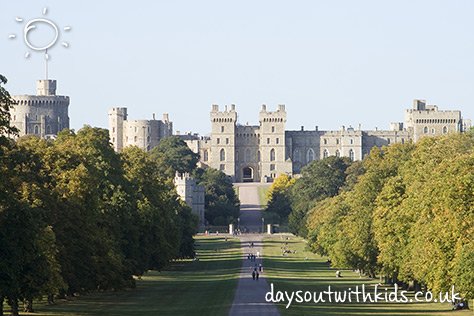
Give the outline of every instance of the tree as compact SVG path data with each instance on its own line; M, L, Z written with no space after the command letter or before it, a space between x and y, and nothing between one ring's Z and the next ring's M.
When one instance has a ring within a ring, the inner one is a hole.
M285 174L281 174L272 184L270 188L267 192L268 203L266 209L267 212L271 212L277 214L281 220L282 219L287 218L291 211L291 204L289 199L291 186L295 183L296 180Z
M182 139L177 136L173 136L171 137L161 139L157 146L150 151L149 153L152 159L156 161L160 169L160 172L170 178L174 178L176 171L180 173L191 173L196 167L196 165L199 160L199 155L193 152Z
M11 116L10 114L10 110L12 106L16 105L16 101L12 99L9 93L2 85L7 84L7 78L0 74L0 145L4 146L8 144L7 140L5 135L17 135L19 130L15 127L10 125Z
M211 225L222 226L235 222L240 215L240 203L236 195L230 180L224 173L216 169L210 168L205 169L197 169L194 174L197 183L205 186L205 216Z
M340 188L344 185L347 174L346 171L351 162L347 157L340 158L333 156L317 161L313 161L302 169L301 178L297 179L291 189L291 207L292 211L289 216L289 227L291 232L298 235L303 236L307 236L306 219L306 213L320 201L326 198L336 196L339 192Z

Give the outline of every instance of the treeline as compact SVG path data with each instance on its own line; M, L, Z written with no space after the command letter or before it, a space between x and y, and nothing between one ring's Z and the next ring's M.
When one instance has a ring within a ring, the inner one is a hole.
M193 235L196 231L197 219L190 209L182 203L176 193L172 180L163 176L159 171L159 164L138 147L128 147L121 153L116 153L110 145L108 131L96 128L85 127L76 134L69 130L62 131L54 142L43 141L33 136L20 138L16 143L10 142L0 148L1 169L0 178L0 301L6 298L14 316L18 311L18 301L25 301L25 311L31 311L33 299L48 295L51 302L54 295L72 296L77 293L134 287L135 283L133 276L139 276L151 269L161 270L173 259L193 256Z
M416 291L426 287L432 291L450 291L452 286L467 300L474 298L474 138L473 132L465 134L454 133L431 138L424 138L416 143L395 144L382 149L374 148L363 161L350 164L339 179L345 178L344 184L334 182L334 188L339 187L338 192L330 191L322 194L311 188L312 195L300 195L301 201L294 201L296 188L305 189L299 185L309 181L306 172L315 166L337 157L331 157L311 164L304 171L301 179L296 179L288 189L290 201L290 218L303 225L297 225L295 231L308 238L308 245L312 251L330 257L335 267L359 269L370 276L381 275L386 277L388 282L396 282L403 286L413 286ZM311 181L321 182L324 180L313 176Z

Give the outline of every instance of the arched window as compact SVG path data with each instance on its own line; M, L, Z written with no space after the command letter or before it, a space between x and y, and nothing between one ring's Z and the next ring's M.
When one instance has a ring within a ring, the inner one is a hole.
M50 125L48 125L46 129L46 133L48 134L52 134L52 129Z
M354 161L354 152L351 148L349 151L349 157L351 161Z
M350 139L350 144L353 144L353 139Z
M323 152L323 159L328 157L329 155L328 150L325 149Z
M250 152L248 149L246 152L246 157L245 155L246 162L250 162Z
M388 137L387 142L389 145L391 142L391 141Z
M34 129L34 134L37 134L35 135L39 134L39 130L38 126L35 126Z
M424 128L424 134L427 134L428 132L428 128L426 125Z
M307 152L307 163L309 163L314 160L314 153L313 149L309 149Z
M336 139L336 144L339 144L339 139Z
M327 139L324 139L323 142L325 144L327 144Z
M294 152L294 153L293 157L295 162L299 162L300 160L300 153L298 149L297 148Z
M136 135L134 138L134 142L137 142L138 141L138 137Z
M221 149L220 154L220 161L225 161L225 150L223 149Z
M446 134L448 130L446 126L444 126L443 129L443 134Z
M402 144L406 143L405 142L404 138L402 138L401 141Z
M257 160L259 163L261 159L261 155L260 151L257 151Z
M205 150L204 153L204 161L208 161L209 157L209 155L208 150Z
M273 149L271 149L270 154L270 161L274 161L276 160L275 157L275 150Z
M337 149L335 155L336 153L336 157L340 157L340 151L338 150Z

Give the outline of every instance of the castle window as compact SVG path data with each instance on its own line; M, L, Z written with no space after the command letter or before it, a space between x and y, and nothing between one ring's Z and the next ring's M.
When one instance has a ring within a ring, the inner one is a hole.
M275 130L275 127L273 125L272 128L272 134Z
M314 160L314 153L313 149L310 148L308 151L307 158L308 163L309 163Z
M353 139L350 139L350 144L353 144Z
M217 138L216 142L217 140L217 144L220 144L220 138Z
M16 121L16 115L14 115L13 119L14 117L14 121Z
M223 149L221 149L220 154L220 161L225 161L225 150Z
M147 128L148 133L150 133L150 127Z
M113 133L115 133L115 127L113 127L112 130Z
M204 153L204 161L206 161L207 163L208 159L208 154L209 156L208 151L209 150L205 150Z
M260 138L258 138L257 143L260 144Z
M46 133L48 134L52 134L52 129L50 125L48 125L46 129Z
M271 149L270 154L270 161L275 161L275 150L273 149Z
M150 142L150 136L147 136L147 142Z
M226 138L226 144L229 144L229 138Z
M338 150L337 149L335 155L336 153L336 157L340 157L340 151Z
M391 140L389 139L387 139L387 143L390 144L391 142Z
M137 142L138 141L138 137L136 135L134 138L134 142Z
M443 129L443 134L446 134L448 130L446 126L444 126Z
M324 139L323 142L325 144L327 144L327 139Z
M34 134L37 134L35 135L39 134L39 129L37 125L34 127Z
M279 138L276 138L276 144L279 144Z
M354 161L354 152L351 148L349 151L349 157L351 161Z
M328 157L329 155L328 150L325 149L323 152L323 159ZM311 159L310 161L308 157L308 160L310 163ZM309 157L309 152L308 155Z
M401 142L403 145L405 141L402 137Z
M130 141L129 140L128 136L126 136L126 142Z
M115 137L113 137L112 140L113 144L115 141Z
M270 169L271 171L275 170L275 164L270 164Z
M220 168L218 168L222 171L226 170L225 169L225 164L220 164Z
M149 151L150 150L150 146L147 146L146 150Z
M135 127L135 134L137 131L137 127Z
M336 144L339 144L339 139L336 139Z
M300 160L300 153L298 149L297 148L294 152L294 153L293 157L295 162L299 162Z
M428 132L428 128L429 127L425 126L423 132L424 130L424 134L427 134Z
M251 158L250 160L250 152L248 149L246 152L246 157L245 155L246 162L250 162Z
M259 163L261 159L261 155L260 151L257 151L257 160Z
M221 126L221 131L223 134L224 130L224 126Z
M239 151L236 151L235 159L237 163L239 160Z
M270 138L267 138L267 144L270 144Z

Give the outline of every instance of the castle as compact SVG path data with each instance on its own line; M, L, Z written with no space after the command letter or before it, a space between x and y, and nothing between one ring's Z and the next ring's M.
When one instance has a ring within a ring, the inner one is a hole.
M367 131L361 130L360 124L357 129L351 127L346 128L342 125L338 131L319 131L317 125L314 130L307 130L289 131L285 130L286 116L285 105L278 105L276 111L267 111L266 106L262 105L259 115L259 125L255 126L237 124L237 114L234 104L220 112L218 105L213 105L210 115L212 127L210 137L200 137L193 135L188 135L184 139L191 149L200 154L202 166L215 168L224 172L235 182L270 182L280 174L299 174L302 168L314 160L322 159L329 156L348 157L352 160L361 160L367 155L373 147L389 146L394 143L403 143L409 140L417 141L425 136L435 136L451 132L464 132L470 128L471 122L462 118L460 111L440 111L437 106L427 106L425 100L414 100L413 108L405 110L405 129L403 123L390 123L390 130L377 130Z
M202 185L197 185L196 180L191 177L187 173L181 174L177 172L174 181L177 193L180 197L188 206L192 208L192 212L199 216L199 227L205 226L205 217L204 213L205 207L205 187Z
M363 159L373 147L389 146L394 143L403 143L409 140L417 141L426 136L435 136L451 132L465 132L470 128L471 122L462 118L460 111L440 111L437 106L427 105L425 100L414 100L412 109L405 110L405 124L400 122L390 124L390 130L361 130L360 124L357 128L341 126L338 131L320 131L317 126L312 130L286 131L285 126L287 116L285 105L278 105L276 111L267 111L266 105L262 105L259 115L259 125L242 125L237 122L237 114L234 104L220 112L218 105L213 105L210 113L211 127L210 137L205 137L195 134L179 135L193 151L200 155L199 165L204 168L209 167L221 170L231 178L233 182L270 182L280 174L299 174L302 168L314 160L322 159L329 156L348 157L353 161ZM150 120L127 121L127 108L112 108L109 113L110 121L109 131L112 144L117 151L128 145L135 145L147 150L153 148L161 138L172 136L172 124L168 120L168 116L164 115L163 121Z
M19 131L19 136L32 134L44 139L55 139L57 135L62 129L69 128L68 106L70 101L68 96L60 96L56 95L56 88L57 84L56 80L37 80L37 95L16 95L11 97L18 103L11 110L11 125L17 127Z
M128 120L127 112L127 108L122 108L118 107L109 109L109 132L111 143L116 151L120 151L121 149L131 145L136 146L148 151L157 145L160 139L172 136L172 124L169 120L168 114L163 114L163 120L156 120L153 113L153 120Z

